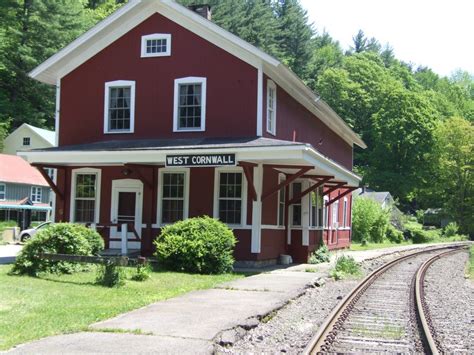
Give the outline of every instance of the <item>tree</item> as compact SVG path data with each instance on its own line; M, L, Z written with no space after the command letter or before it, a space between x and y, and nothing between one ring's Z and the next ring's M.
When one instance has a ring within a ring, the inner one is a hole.
M441 207L459 224L462 232L474 236L474 222L471 217L474 216L474 125L467 120L460 117L453 117L441 123L437 128L435 132L436 147L433 153L433 158L432 162L436 169L434 170L435 176L433 183L429 188Z
M0 120L12 119L12 128L15 128L25 122L40 126L52 127L54 114L54 89L29 78L27 73L62 47L71 41L91 25L84 15L83 2L75 0L8 0L8 7L3 7L0 13L2 25L2 44L0 48L0 99L2 103L0 110Z
M278 0L275 4L275 10L278 22L277 35L278 44L282 52L281 57L282 61L292 69L296 74L302 78L306 77L308 63L312 56L312 38L315 33L312 27L308 22L307 11L303 9L297 0Z

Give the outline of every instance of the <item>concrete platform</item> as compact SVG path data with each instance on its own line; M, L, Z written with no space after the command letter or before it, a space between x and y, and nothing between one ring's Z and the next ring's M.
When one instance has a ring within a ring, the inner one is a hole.
M23 246L22 245L12 244L7 244L9 245L4 245L0 246L0 264L7 264L14 263L16 259L16 255L20 252Z

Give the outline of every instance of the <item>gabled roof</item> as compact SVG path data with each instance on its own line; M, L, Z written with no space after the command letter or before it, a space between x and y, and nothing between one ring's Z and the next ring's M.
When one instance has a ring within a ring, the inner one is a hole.
M0 154L0 182L16 183L21 184L25 184L39 186L48 186L48 184L39 171L19 156Z
M289 69L279 61L261 50L176 2L172 0L130 0L129 2L40 65L30 73L30 77L45 83L56 85L59 80L152 15L157 12L178 24L267 74L274 81L294 98L350 144L356 144L363 148L367 147L362 140L320 97L315 94Z
M40 138L44 140L44 141L52 146L55 146L55 141L56 135L54 131L52 131L40 128L24 123L19 127L12 132L9 136L13 135L18 131L23 129L27 129L35 134Z
M377 192L372 190L368 191L363 191L363 190L359 188L354 193L355 196L359 196L371 199L375 201L380 204L382 204L388 199L393 199L389 191Z

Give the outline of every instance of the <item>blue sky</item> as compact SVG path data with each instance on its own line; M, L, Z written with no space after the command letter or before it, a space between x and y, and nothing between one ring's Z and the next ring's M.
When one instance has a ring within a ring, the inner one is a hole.
M438 0L356 0L300 0L303 7L308 10L310 22L314 23L316 29L321 33L324 29L346 49L352 44L352 38L359 29L363 30L368 37L374 37L383 44L388 42L394 49L396 57L404 61L427 66L433 69L436 73L448 76L455 70L460 68L474 74L474 0L452 0L448 1Z

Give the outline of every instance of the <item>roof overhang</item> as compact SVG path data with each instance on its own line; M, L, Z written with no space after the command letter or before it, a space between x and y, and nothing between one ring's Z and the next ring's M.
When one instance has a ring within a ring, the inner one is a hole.
M132 0L125 5L30 72L30 77L48 84L56 85L59 80L152 15L157 12L228 52L271 77L274 81L351 145L355 144L366 149L366 144L362 140L321 98L316 95L290 70L278 60L252 45L192 11L172 0Z
M212 148L208 147L200 149L195 148L148 150L117 150L105 151L101 150L93 151L30 151L18 153L33 164L48 166L110 166L134 164L165 165L166 155L183 154L236 154L237 162L241 161L275 165L311 166L312 168L309 174L334 176L335 180L347 182L348 186L358 187L361 178L341 165L329 159L310 146L302 145L294 146L268 147Z

